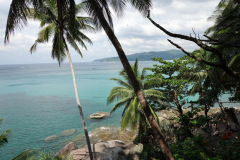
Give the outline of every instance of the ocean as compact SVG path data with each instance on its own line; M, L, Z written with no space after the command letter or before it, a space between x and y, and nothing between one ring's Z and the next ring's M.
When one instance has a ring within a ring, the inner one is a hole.
M0 65L0 118L4 119L0 127L0 133L9 128L13 131L9 139L8 144L0 147L0 160L7 160L12 159L20 153L28 149L36 149L40 151L49 151L56 152L74 137L60 137L62 131L70 129L77 129L77 135L83 135L83 131L78 109L76 103L71 73L69 64L62 64L60 68L57 64L28 64L24 65ZM75 72L79 95L80 102L82 106L85 120L87 125L88 131L101 127L109 126L120 127L121 114L122 110L117 110L106 119L98 120L92 120L87 117L93 113L99 111L109 112L113 105L107 106L106 101L111 89L118 84L109 78L120 78L118 73L123 68L120 62L85 62L83 63L74 63ZM56 142L46 143L43 139L52 135L56 135L59 137ZM140 68L153 66L153 62L140 62Z
M4 119L0 127L0 134L5 130L9 128L13 131L9 139L9 143L0 147L0 160L10 160L22 152L28 149L35 149L42 152L43 151L56 153L62 147L77 137L83 137L83 129L76 103L71 73L69 64L62 64L60 68L57 64L24 64L19 65L0 65L0 118ZM94 120L87 118L93 113L99 111L109 112L113 104L107 107L106 101L111 89L119 84L109 79L112 78L120 78L118 73L123 68L120 62L86 62L82 63L74 63L75 72L79 95L80 102L82 106L87 127L89 132L97 128L104 127L120 127L122 109L116 110L113 114L106 118L101 120ZM67 137L60 137L61 132L70 129L76 129L78 133L73 136ZM155 62L139 62L140 69L147 67L151 67ZM58 139L51 142L45 142L44 139L52 135L57 135ZM85 145L85 140L83 139L82 145Z

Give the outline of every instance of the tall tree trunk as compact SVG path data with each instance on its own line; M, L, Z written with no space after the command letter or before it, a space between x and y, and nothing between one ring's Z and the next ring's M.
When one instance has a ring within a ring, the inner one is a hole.
M93 160L93 155L91 147L91 145L87 129L85 122L83 113L82 108L80 103L78 94L76 81L75 76L74 70L70 54L68 48L67 50L67 54L69 61L70 66L72 74L74 87L75 92L76 100L80 114L81 119L84 130L86 140L88 148L90 159L91 160Z
M141 104L145 114L150 124L156 138L161 147L162 151L164 155L167 160L174 160L174 159L170 150L161 132L160 128L157 123L150 109L138 82L134 74L126 56L118 40L113 31L107 22L102 12L101 8L96 0L89 0L89 2L97 14L98 18L102 25L108 37L114 46L117 52L123 66L128 76L136 94Z

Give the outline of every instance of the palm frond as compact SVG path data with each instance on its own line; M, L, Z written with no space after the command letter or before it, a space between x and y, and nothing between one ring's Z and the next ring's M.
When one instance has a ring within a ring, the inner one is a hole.
M230 67L234 66L233 65L236 61L239 56L240 58L240 54L236 54L236 55L232 57L230 61L228 62L228 66ZM222 79L225 75L226 77L226 72L223 72L222 77Z
M145 79L148 68L143 68L141 76L141 80L143 81Z
M13 34L16 28L20 29L25 25L27 24L27 16L29 13L30 12L29 7L30 4L28 0L12 0L9 11L8 16L5 33L5 37L4 42L5 43L9 42L10 38L10 34Z
M110 112L110 114L120 107L126 104L128 104L128 102L132 99L128 97L127 97L122 99L113 106Z
M149 106L150 109L154 117L154 118L158 124L159 126L160 124L159 123L159 119L156 113L156 111L155 113L151 106Z
M139 70L138 59L136 59L134 65L132 67L134 73L136 77L137 78L141 77L139 75Z
M55 29L55 32L53 40L52 54L51 55L54 60L56 57L59 64L59 66L64 59L65 59L66 55L65 50L65 45L64 47L65 43L63 42L65 42L63 37L62 37L58 31L58 29Z
M78 34L76 33L74 28L75 28L76 23L75 19L76 13L76 7L75 0L69 0L69 9L68 7L69 12L68 12L70 16L68 17L69 19L68 18L69 24L68 22L69 28L69 30L72 31L72 35L75 36Z
M122 117L123 117L130 104L131 103L133 98L131 98L126 104L124 108L122 113Z
M113 24L111 16L111 12L110 11L106 0L100 0L102 1L96 0L92 0L96 2L92 3L90 2L92 1L85 1L85 2L82 6L83 9L87 12L90 17L92 17L94 25L97 30L100 30L102 27L102 25L98 18L98 14L95 10L95 8L97 8L101 9L101 12L109 25L113 30ZM97 6L94 5L97 4Z
M95 34L95 28L91 25L94 25L93 20L92 18L88 17L82 17L76 16L75 19L77 21L76 25L80 27L79 28L85 31L94 32Z
M160 99L164 100L162 99L166 99L164 95L161 91L152 89L150 90L145 90L143 91L146 98L151 98Z
M118 83L118 84L129 89L132 89L132 86L128 83L120 79L114 78L109 79L115 81Z
M26 160L31 157L37 154L38 152L34 150L27 150L21 153L12 159L15 160Z
M148 79L143 83L143 87L145 90L153 88L158 88L164 85L166 82L162 80L164 79L160 78L159 78L155 77L157 78L152 78Z
M79 53L82 58L82 53L78 46L74 40L70 33L66 32L66 37L71 46L75 49L75 52L76 50L78 54ZM86 46L83 47L86 48Z
M15 29L19 29L21 30L27 23L27 18L30 13L30 11L29 6L31 5L36 9L41 8L43 4L43 1L41 0L30 0L32 1L26 0L12 0L9 11L7 21L5 33L4 43L8 43L10 39L10 35L14 33Z
M122 16L126 6L126 4L125 0L108 0L111 6L119 18L120 17Z
M138 97L134 97L134 98L128 106L125 113L122 118L121 123L121 127L122 129L126 129L127 126L130 125L132 130L136 129L137 125L138 127L139 119L139 114L138 109L140 104L137 98Z
M89 42L87 43L92 44L92 41L84 34L80 31L78 30L74 31L76 32L77 36L73 37L75 41L77 41L82 47L86 48L84 41ZM73 34L72 36L74 36Z
M152 0L126 0L132 4L132 6L142 13L145 17L147 16L148 12L150 9L152 5Z
M107 99L107 105L110 105L108 104L115 102L113 101L117 100L128 97L132 97L133 93L133 91L125 88L123 87L114 87L111 91Z

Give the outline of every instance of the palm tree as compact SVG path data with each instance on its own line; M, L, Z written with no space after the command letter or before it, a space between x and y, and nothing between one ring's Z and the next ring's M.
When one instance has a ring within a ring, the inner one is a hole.
M137 96L145 114L149 122L155 136L155 137L160 145L164 155L167 160L174 160L174 159L170 150L161 132L160 128L153 115L146 99L138 81L133 72L127 58L125 53L120 43L114 33L111 18L110 12L107 1L106 0L102 0L101 2L97 0L87 0L88 4L87 5L89 14L93 16L94 20L99 23L99 27L102 26L117 52L121 62L126 72L133 87L134 91ZM128 0L132 5L146 16L148 11L151 6L151 0ZM113 3L111 3L115 11L119 11L120 14L122 12L125 5L126 0L120 0L116 2L112 1L111 2Z
M145 114L150 124L156 139L160 145L162 149L164 155L166 159L172 160L174 159L170 150L153 115L146 100L139 84L133 72L124 52L121 45L118 40L114 33L113 28L111 16L111 11L110 13L108 2L112 5L115 11L121 14L124 9L126 0L110 1L104 0L99 1L97 0L87 0L86 7L88 12L94 19L95 25L96 23L97 28L103 28L115 48L134 89L134 91L138 98ZM11 6L9 12L6 29L5 36L5 43L9 42L9 37L12 32L13 34L15 27L22 27L27 21L26 14L29 12L28 7L29 5L33 5L35 9L42 5L42 0L12 0ZM129 2L137 9L141 12L146 16L151 5L151 0L127 0ZM74 0L65 0L64 2L61 0L57 0L58 16L58 27L61 34L63 31L63 14L62 10L64 6L63 4L67 2L71 4L75 2Z
M68 47L67 42L82 56L82 54L77 44L77 43L86 49L84 42L92 43L90 39L80 31L83 30L89 30L93 31L95 29L90 26L92 19L87 17L82 17L76 16L78 12L82 10L82 4L76 5L74 3L70 4L66 1L62 4L63 7L61 8L63 17L60 20L59 16L58 7L56 0L45 0L41 7L32 9L28 9L28 17L41 22L40 26L42 28L38 34L38 38L33 45L30 50L31 53L36 50L38 43L43 43L48 42L51 37L53 37L52 51L51 55L54 60L56 58L59 64L65 59L67 52L67 55L71 69L74 87L77 105L79 110L82 123L84 129L90 157L93 159L93 155L92 154L90 141L81 106L78 95L77 87L74 70L71 58ZM72 17L72 12L74 13L74 17Z
M61 24L63 28L62 31L59 29L58 18L59 20L57 9L57 5L55 0L46 0L43 6L40 10L36 10L30 13L31 17L40 21L43 29L38 33L38 38L33 45L30 50L31 52L35 50L38 43L43 43L48 41L51 35L53 35L52 58L57 58L59 65L64 59L66 55L65 53L66 51L68 57L71 69L74 87L75 92L76 100L80 114L85 133L85 135L89 151L90 157L92 157L92 154L90 141L81 106L78 95L77 87L74 70L71 58L68 47L66 41L68 41L71 46L82 56L82 54L76 42L86 49L87 49L84 43L84 41L91 43L91 40L85 35L80 30L94 30L89 24L91 23L91 19L87 17L79 17L75 15L82 9L82 4L77 5L76 8L74 5L75 13L74 19L71 19L71 13L73 8L71 6L65 7L69 5L63 3L64 7L62 8L63 14L63 24Z
M222 77L223 77L220 72L216 75L216 71L213 70L217 68L215 68L199 62L197 61L193 61L191 65L195 66L194 72L191 72L187 74L190 76L194 83L190 90L190 94L194 94L198 93L199 94L199 98L198 100L200 105L204 105L205 111L205 115L206 117L208 112L210 108L210 107L214 105L221 93L221 90L225 90L223 85L221 82ZM197 57L203 59L207 61L213 60L213 57L206 51L202 49L198 49L192 52Z
M124 129L129 125L130 125L132 130L134 130L139 126L144 127L142 128L147 129L148 125L148 122L146 118L142 108L136 94L135 93L130 81L124 69L118 74L123 77L123 81L122 79L112 78L110 79L115 81L121 86L115 87L113 88L110 93L107 99L107 103L108 105L112 103L116 102L116 100L119 100L112 108L110 113L114 112L117 109L123 106L124 106L124 109L122 115L121 125L122 129ZM153 81L157 81L157 79L145 79L146 73L146 68L142 70L142 73L140 73L138 64L138 60L137 59L132 67L132 68L135 75L138 80L141 87L144 93L145 97L149 100L153 101L160 104L161 106L162 99L164 99L162 92L150 88L152 88ZM152 112L155 117L156 120L158 118L157 117L151 107L149 106Z

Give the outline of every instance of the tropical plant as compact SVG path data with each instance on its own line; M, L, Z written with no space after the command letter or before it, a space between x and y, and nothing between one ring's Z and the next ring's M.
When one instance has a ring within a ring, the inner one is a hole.
M99 1L95 0L87 0L88 3L86 3L88 13L93 17L98 29L102 26L116 50L130 80L133 85L136 94L143 108L145 114L153 130L155 136L162 149L164 155L166 159L173 160L173 157L157 123L154 118L138 82L133 72L124 52L121 45L118 40L114 33L113 28L111 17L111 13L109 8L109 4L113 6L114 11L121 14L124 9L126 1L125 0L113 1L109 1L103 0ZM10 8L9 13L5 35L5 43L9 41L10 34L14 32L14 28L18 27L22 28L23 24L26 24L27 20L26 16L29 11L27 6L32 5L35 9L41 7L42 3L42 0L29 0L31 1L23 0L13 0ZM134 7L140 11L146 16L148 11L151 6L151 0L128 0ZM64 32L63 31L63 13L62 11L64 7L64 3L68 2L71 6L76 2L73 0L69 0L65 1L57 0L58 22L60 33ZM71 13L74 15L74 12Z
M74 70L71 58L68 47L67 42L82 56L82 54L77 44L77 43L86 49L84 42L92 43L90 39L86 35L82 33L82 30L88 30L93 31L93 27L91 27L91 19L87 17L80 17L76 15L82 10L82 4L76 5L74 1L67 1L61 2L61 8L56 0L46 0L38 6L32 9L27 8L26 10L27 12L25 16L41 22L40 27L43 29L38 33L38 37L33 45L30 50L32 52L36 50L38 43L43 43L48 42L51 37L53 37L52 51L51 55L54 60L56 58L59 64L65 59L67 53L71 69L76 99L81 119L83 126L88 147L91 159L93 158L91 150L90 141L83 114L81 105L79 100ZM7 24L6 34L6 38L9 28ZM9 19L11 18L11 14L9 14Z
M180 115L183 115L183 111L182 108L184 104L188 102L187 96L189 92L189 88L192 84L192 80L190 78L188 73L192 72L193 69L191 65L189 65L192 61L193 60L185 56L179 59L176 59L172 61L174 62L168 61L166 61L161 58L153 58L153 61L160 62L157 64L153 66L155 67L151 68L147 68L152 71L153 74L152 74L147 77L153 78L157 78L161 79L157 83L155 82L156 85L154 86L158 88L158 90L162 91L167 98L167 100L172 106L172 107L177 109Z
M12 159L15 160L64 160L64 158L61 158L55 157L53 152L48 152L44 151L40 152L35 150L30 149L25 151L24 151ZM72 160L72 158L71 156L69 160Z
M214 25L207 29L206 34L207 34L213 38L218 40L227 42L225 45L225 47L229 45L230 46L234 47L239 47L239 43L240 29L239 25L240 25L239 19L240 15L240 2L237 0L220 0L220 1L214 12L212 16L208 17L210 21L214 21ZM230 44L234 44L235 45L230 45Z
M209 110L214 104L218 99L218 98L221 94L222 85L220 82L219 78L216 78L214 73L213 71L213 67L207 65L203 63L201 63L197 61L194 61L191 63L193 70L192 72L188 73L191 78L193 82L193 84L191 87L190 91L190 95L194 95L198 94L198 100L194 103L204 107L205 113L206 117ZM202 49L198 49L193 51L193 54L197 57L203 59L207 61L208 61L214 58L206 51Z
M52 58L57 58L59 65L64 59L67 53L72 73L74 87L77 104L79 109L80 115L84 129L87 143L90 154L92 156L89 137L84 118L81 105L79 100L76 81L75 76L74 70L71 58L66 40L82 57L81 51L78 46L77 43L86 49L88 48L84 45L84 41L89 42L87 43L92 43L90 39L86 35L81 32L81 30L88 30L92 31L94 29L89 24L91 23L91 19L87 17L80 17L76 15L82 10L82 4L72 6L66 2L62 4L66 7L62 7L62 11L63 17L61 25L58 24L59 16L57 11L58 7L55 0L46 0L41 9L37 10L36 9L31 12L30 17L41 22L41 26L43 29L38 33L38 38L33 45L30 50L31 52L35 50L38 43L48 42L49 38L53 35ZM62 25L63 29L62 31L58 28ZM75 13L74 18L71 18L73 12Z
M117 109L124 106L123 112L122 115L121 125L122 129L124 129L128 126L130 125L132 130L134 130L141 125L145 130L148 128L149 124L146 118L142 108L136 94L135 93L132 85L127 75L125 70L124 69L118 74L123 78L121 79L115 78L111 78L111 80L113 80L117 82L120 86L114 87L111 91L107 99L107 104L116 103L112 108L110 113L114 112ZM152 89L151 90L153 82L158 80L160 79L146 79L146 68L142 70L142 72L139 71L139 68L138 61L137 59L132 67L132 68L135 75L147 100L152 101L154 101L160 105L163 105L162 100L165 99L162 92L158 91L159 90ZM156 120L157 120L157 117L151 106L149 106ZM118 100L118 102L115 101Z
M0 136L0 146L5 145L3 144L8 143L8 137L11 133L11 129L8 129L4 131L3 132ZM0 119L0 126L1 124L3 120L4 119Z
M134 7L144 14L144 16L146 16L150 7L151 7L151 0L130 0L124 1L126 0L113 1L101 0L103 1L93 0L87 0L87 10L89 14L93 17L99 29L100 28L102 27L105 31L108 37L112 43L115 48L117 52L121 62L128 76L131 83L132 84L136 95L139 100L145 114L150 124L156 139L160 145L162 149L164 155L166 159L172 160L174 159L164 138L161 132L161 130L152 113L147 101L136 77L135 77L127 58L124 51L113 30L113 26L111 18L111 13L109 9L109 3L113 8L113 10L117 12L120 16L122 12L123 13L125 5L126 2L130 2L132 5Z
M24 151L12 159L15 160L24 160L22 159L27 160L34 160L35 156L38 152L34 150L26 150Z

